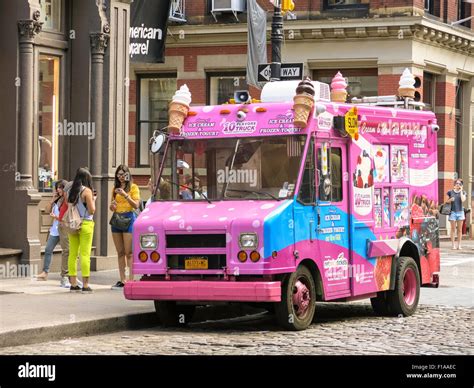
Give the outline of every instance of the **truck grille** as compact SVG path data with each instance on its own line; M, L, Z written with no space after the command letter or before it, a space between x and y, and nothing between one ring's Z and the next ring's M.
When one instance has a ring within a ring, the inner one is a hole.
M185 264L186 260L205 260L207 263L207 270L222 270L226 265L226 235L222 233L210 233L206 234L202 233L193 234L189 233L183 234L170 234L166 235L167 264L170 269L185 270L186 268ZM191 272L197 268L189 269Z
M166 235L166 247L169 248L226 248L226 234L180 234L178 235Z

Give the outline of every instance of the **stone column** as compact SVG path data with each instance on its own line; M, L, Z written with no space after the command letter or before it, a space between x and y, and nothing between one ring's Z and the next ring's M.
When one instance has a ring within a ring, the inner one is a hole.
M108 225L103 217L103 213L107 212L103 205L108 202L103 199L101 194L107 195L107 188L103 187L104 179L106 180L106 175L104 178L104 172L102 160L108 158L103 155L102 149L103 137L103 103L104 87L103 82L104 58L109 39L109 34L102 32L90 33L91 57L91 124L95 125L95 138L91 140L91 161L90 165L94 183L94 186L97 190L98 198L96 202L96 209L94 238L96 249L95 256L102 255L102 244L100 232L104 222L106 227Z
M17 188L22 189L29 189L33 188L32 174L33 162L33 133L34 97L33 93L34 85L34 64L33 47L34 37L41 31L42 23L35 20L18 20L19 44L19 76L20 80L19 99L19 113L18 136L17 148L18 162L18 171L20 174L20 180L17 180ZM39 13L35 14L35 19L39 19Z
M438 133L438 194L440 204L447 199L446 193L452 189L455 175L456 133L455 116L455 109L456 83L457 75L446 72L436 77L435 112L440 130ZM450 234L450 224L447 220L447 216L440 216L440 227L446 227Z

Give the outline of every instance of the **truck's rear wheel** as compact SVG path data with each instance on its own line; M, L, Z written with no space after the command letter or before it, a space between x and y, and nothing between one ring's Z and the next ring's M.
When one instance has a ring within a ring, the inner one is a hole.
M289 330L304 330L311 324L315 312L316 292L315 283L312 275L308 268L301 266L295 272L285 278L282 283L282 298L281 302L275 305L275 312L278 323L283 327Z
M387 292L387 300L391 314L397 315L410 316L416 311L418 305L420 293L420 277L418 267L415 261L410 257L400 257L397 264L397 269L395 283L395 288L393 291Z
M174 327L183 325L187 325L192 319L195 311L195 305L179 305L173 301L154 301L155 309L162 324L167 327Z

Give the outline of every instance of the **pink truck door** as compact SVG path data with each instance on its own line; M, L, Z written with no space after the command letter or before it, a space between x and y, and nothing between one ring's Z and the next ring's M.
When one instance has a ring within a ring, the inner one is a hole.
M319 244L319 254L322 261L325 286L326 300L351 296L349 278L350 270L349 231L349 220L348 209L349 200L347 160L346 151L347 145L343 142L334 140L328 141L322 140L317 147L317 208L316 231Z

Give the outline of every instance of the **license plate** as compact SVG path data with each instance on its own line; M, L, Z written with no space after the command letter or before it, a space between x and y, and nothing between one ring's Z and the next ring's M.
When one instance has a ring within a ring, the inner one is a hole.
M185 270L198 270L202 269L207 270L208 268L208 258L206 257L191 257L185 259Z

